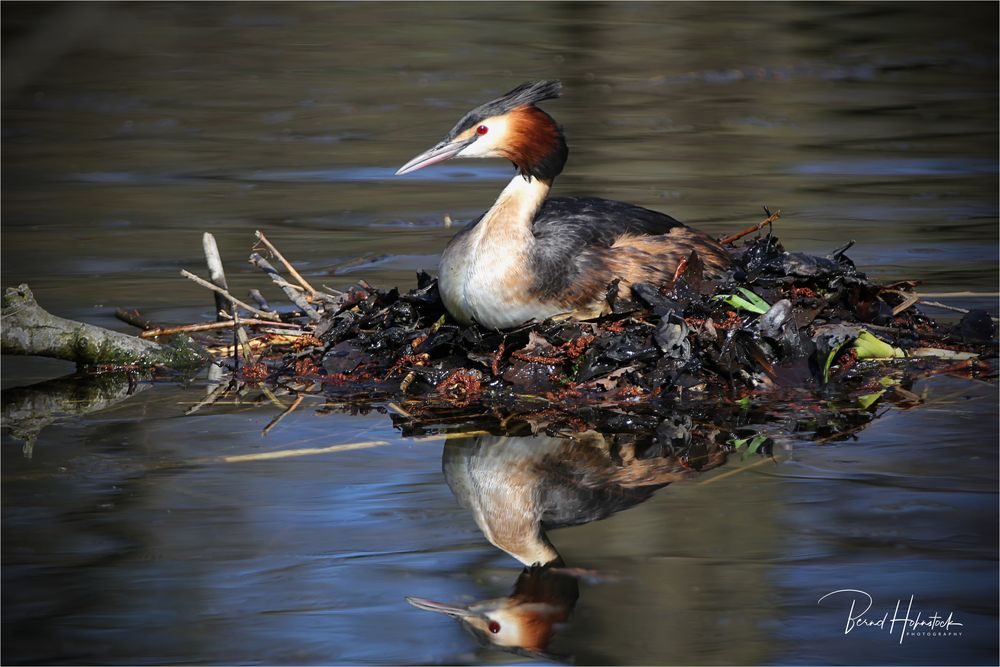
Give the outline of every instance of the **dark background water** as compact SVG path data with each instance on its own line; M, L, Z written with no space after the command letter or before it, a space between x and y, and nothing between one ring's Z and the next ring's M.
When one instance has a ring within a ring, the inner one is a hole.
M467 219L487 207L510 173L495 162L455 162L402 179L390 175L400 164L437 141L467 109L529 78L560 77L566 96L545 106L566 128L572 156L556 191L618 198L664 211L717 235L760 220L762 204L783 211L776 230L789 249L825 253L853 239L852 259L879 279L920 279L926 292L981 292L982 297L944 297L952 306L997 308L997 5L988 3L671 4L3 4L3 286L29 282L41 304L58 314L124 330L113 308L138 307L157 323L210 319L211 301L177 272L201 269L200 232L217 235L235 293L267 285L245 263L255 229L262 229L314 282L340 287L358 279L410 287L417 269L430 269L452 233L443 218ZM441 441L402 439L385 416L318 415L307 403L265 438L259 434L279 408L232 404L183 418L205 389L157 386L99 414L59 420L41 432L28 459L18 438L3 434L3 662L138 663L508 662L524 659L479 646L451 621L406 606L404 595L467 601L506 594L519 572L514 560L490 546L441 480ZM924 408L890 412L850 442L824 446L799 441L777 462L726 477L675 484L627 513L550 535L569 564L610 575L582 585L580 603L552 648L585 663L995 663L997 659L997 393L987 384L939 378L917 386L929 399ZM843 588L866 589L882 611L915 595L914 610L951 612L965 624L959 637L907 637L871 630L842 633L846 608L815 604L824 593ZM383 442L369 448L272 462L220 463L209 457L357 441ZM4 389L72 371L63 363L3 358ZM331 269L358 257L369 258L344 276Z

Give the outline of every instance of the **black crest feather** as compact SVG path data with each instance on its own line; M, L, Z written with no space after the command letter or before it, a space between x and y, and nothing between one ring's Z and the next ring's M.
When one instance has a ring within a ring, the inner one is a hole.
M502 96L479 106L470 111L462 117L450 132L447 139L452 139L473 125L478 123L487 118L505 114L517 108L532 105L545 100L560 97L562 92L562 83L558 80L541 80L521 84Z

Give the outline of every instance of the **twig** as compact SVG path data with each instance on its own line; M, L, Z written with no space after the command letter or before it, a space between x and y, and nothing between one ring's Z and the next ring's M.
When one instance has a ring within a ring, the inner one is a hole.
M400 385L400 391L405 394L410 386L416 378L416 374L414 371L410 371L404 378Z
M184 415L188 416L197 412L206 405L210 405L221 399L233 386L234 382L232 381L225 384L220 384L207 395L204 399L185 411Z
M206 231L203 235L203 250L209 272L211 282L218 287L228 291L228 286L221 257L214 236L210 233ZM215 296L216 311L224 311L228 313L231 307L225 297L216 291ZM217 319L221 320L217 315Z
M712 483L731 476L765 464L773 461L773 458L764 458L747 465L735 468L699 482L700 485Z
M206 460L206 462L216 462L231 463L279 459L322 454L368 448L389 445L389 441L377 440L342 444L321 448L307 448L256 453L252 454L224 456Z
M322 316L310 305L305 297L297 291L297 287L287 282L277 271L271 264L258 253L252 253L249 259L250 263L264 271L272 280L277 285L281 288L289 299L312 319L319 321Z
M249 349L254 352L261 350L276 344L273 338L264 339L259 337L248 340ZM206 351L213 355L225 357L236 353L232 345L218 347L206 347Z
M234 346L238 343L242 349L245 362L248 367L252 362L252 350L249 338L241 322L238 311L234 311L233 316L232 325L234 329ZM239 369L239 358L234 348L234 369Z
M286 408L286 407L270 389L265 385L261 385L260 389L264 396L275 406L282 409L283 412Z
M289 406L281 413L273 419L270 423L266 425L262 431L263 435L267 435L273 428L289 414L295 410L304 401L304 395L299 395L290 406Z
M181 270L181 275L206 288L223 295L233 304L264 319L275 321L281 320L277 314L266 312L249 305L242 301L232 296L227 290L220 288L209 282L186 270Z
M781 213L779 209L760 222L739 232L723 238L718 242L724 245L731 244L737 240L757 231L779 219Z
M919 302L920 304L939 308L950 311L965 314L971 312L967 309L947 305L939 302L920 299Z
M1000 297L1000 292L986 292L964 291L958 291L955 292L922 293L921 297L942 298L971 297L991 297L993 298Z
M257 238L273 255L286 269L290 274L305 290L309 292L310 296L314 296L317 292L296 270L270 242L262 232L258 230L255 234Z
M232 319L226 321L184 325L180 326L151 329L144 331L139 334L141 338L148 338L183 333L197 332L216 329L227 328L232 325ZM243 318L241 322L246 325L252 325L257 324L275 327L280 327L299 328L299 325L291 323L267 321L269 320L247 319Z
M433 434L418 436L414 436L409 439L415 442L427 442L465 438L480 437L490 435L490 431L480 430L475 431L453 432Z
M916 294L907 294L897 291L896 293L902 296L905 299L892 310L892 315L895 316L911 307L916 303L917 303L920 297Z
M273 312L274 310L268 303L259 290L255 289L249 289L249 294L251 298L255 301L262 310L269 312Z
M408 412L396 403L390 402L385 406L389 409L403 417L408 419L412 419L412 414Z
M138 310L128 311L118 307L115 314L117 319L121 321L143 330L150 330L155 328L155 325L140 316Z
M964 314L971 312L967 309L948 305L938 302L921 299L918 303L929 306ZM1000 322L1000 318L990 316L994 322Z

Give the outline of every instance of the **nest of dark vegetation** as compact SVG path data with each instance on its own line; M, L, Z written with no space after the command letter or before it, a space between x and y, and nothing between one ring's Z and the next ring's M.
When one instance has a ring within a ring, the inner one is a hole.
M363 281L342 292L315 290L259 235L301 285L289 285L259 254L251 256L300 306L279 316L287 328L275 329L264 322L234 346L213 349L234 374L234 382L256 384L297 394L322 394L355 411L388 404L411 431L473 417L487 417L505 429L513 419L551 430L651 431L680 410L753 423L755 409L817 432L851 432L854 420L869 421L879 401L920 401L908 390L914 379L940 373L995 378L996 324L986 311L967 311L957 324L940 324L919 311L915 281L878 284L868 279L845 254L851 244L823 257L785 251L770 232L734 250L734 267L723 280L706 280L697 254L691 255L668 285L634 284L632 300L616 299L616 284L608 287L606 315L590 321L550 320L504 331L459 325L444 311L434 278L420 272L417 287L405 293L374 287ZM849 409L829 411L831 397ZM257 305L274 314L262 299Z

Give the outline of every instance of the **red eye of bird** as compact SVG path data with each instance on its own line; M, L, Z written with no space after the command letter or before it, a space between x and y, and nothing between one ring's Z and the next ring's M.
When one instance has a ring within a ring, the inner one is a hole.
M484 125L479 125L481 126L478 126L476 131L478 135L484 135L488 132L489 128L488 127Z
M500 631L501 627L499 623L495 621L489 621L488 628L491 633L496 634Z

